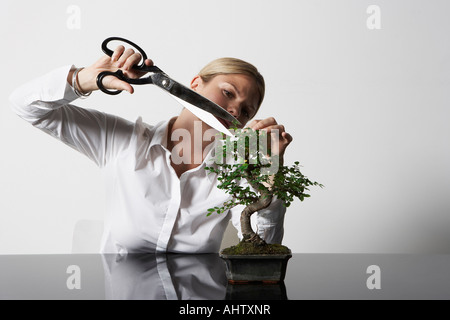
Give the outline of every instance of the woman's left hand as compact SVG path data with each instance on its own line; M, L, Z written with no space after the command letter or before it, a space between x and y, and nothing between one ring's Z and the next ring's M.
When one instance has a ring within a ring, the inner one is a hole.
M293 138L290 134L285 131L285 127L277 122L273 117L272 117L261 120L254 120L249 123L248 127L254 130L259 130L266 131L269 138L271 139L268 141L271 151L272 155L279 155L282 160L287 146L292 142Z

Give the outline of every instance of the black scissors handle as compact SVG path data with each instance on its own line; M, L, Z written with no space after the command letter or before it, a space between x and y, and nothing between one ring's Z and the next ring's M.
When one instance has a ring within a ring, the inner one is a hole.
M108 43L112 41L120 41L128 44L136 49L142 56L142 60L141 64L133 66L133 69L141 70L145 68L145 63L144 63L147 58L145 51L136 44L129 40L124 38L118 37L109 37L103 41L101 47L104 53L112 58L113 52L114 51L109 48L108 47Z
M119 37L109 37L102 42L101 48L105 54L111 57L114 51L108 48L108 43L112 41L120 41L128 44L136 49L142 56L142 62L139 64L132 67L132 69L143 72L164 73L158 67L154 66L146 66L145 63L147 56L144 50L137 45L131 41L127 39ZM98 74L97 79L97 84L100 90L108 94L112 95L116 95L122 92L122 90L109 90L105 88L102 81L104 77L109 76L113 76L121 80L131 84L135 84L139 85L144 84L149 84L153 83L151 77L140 78L138 79L133 79L126 77L120 69L114 72L108 71L102 72Z

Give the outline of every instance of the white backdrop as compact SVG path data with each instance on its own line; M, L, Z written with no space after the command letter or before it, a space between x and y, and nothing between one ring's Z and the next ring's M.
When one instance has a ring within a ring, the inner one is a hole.
M9 109L8 96L19 85L62 65L88 66L102 55L100 44L108 36L122 36L140 44L160 67L177 80L187 83L209 60L224 56L234 56L254 63L266 78L267 95L257 119L273 116L295 137L286 158L287 165L299 159L307 176L324 184L326 188L312 190L312 197L304 202L296 202L287 211L284 243L295 252L359 252L378 253L403 252L450 253L450 143L450 40L448 36L450 1L352 1L246 0L98 1L2 0L0 23L2 46L0 56L2 62L0 124L1 157L0 170L0 253L58 253L71 252L73 227L79 219L102 219L106 207L101 174L97 167L86 158L20 119ZM131 120L141 115L146 123L156 123L177 114L182 109L157 88L137 87L135 94L112 97L99 92L76 104L116 114ZM370 5L378 5L379 15L367 10ZM371 30L368 25L382 28Z

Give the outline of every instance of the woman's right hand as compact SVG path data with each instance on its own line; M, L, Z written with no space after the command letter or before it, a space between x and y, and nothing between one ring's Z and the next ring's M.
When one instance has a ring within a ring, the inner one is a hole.
M142 57L140 53L130 48L125 50L125 46L119 45L114 51L113 55L110 57L105 55L92 65L81 70L77 75L78 87L81 92L84 93L90 92L99 89L96 80L99 73L105 71L109 71L114 72L121 69L126 77L135 79L142 77L145 73L133 70L132 67L137 64L138 64ZM108 89L119 90L124 90L133 93L134 91L133 87L128 83L121 80L113 76L106 76L103 80L104 87ZM147 58L144 62L147 66L153 66L153 61ZM71 83L73 74L72 70L68 76L68 82Z

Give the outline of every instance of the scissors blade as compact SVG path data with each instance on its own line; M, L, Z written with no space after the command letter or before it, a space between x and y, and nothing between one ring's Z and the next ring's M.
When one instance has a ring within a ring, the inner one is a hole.
M214 129L220 132L232 137L234 136L216 117L210 113L187 102L186 101L179 98L174 95L171 95L174 99L184 107L190 111L201 120L207 124Z
M215 116L225 120L231 123L235 122L239 127L241 124L235 117L229 113L224 109L215 103L194 91L187 87L172 79L165 74L159 73L155 73L151 76L154 84L169 92L172 95L182 100Z

